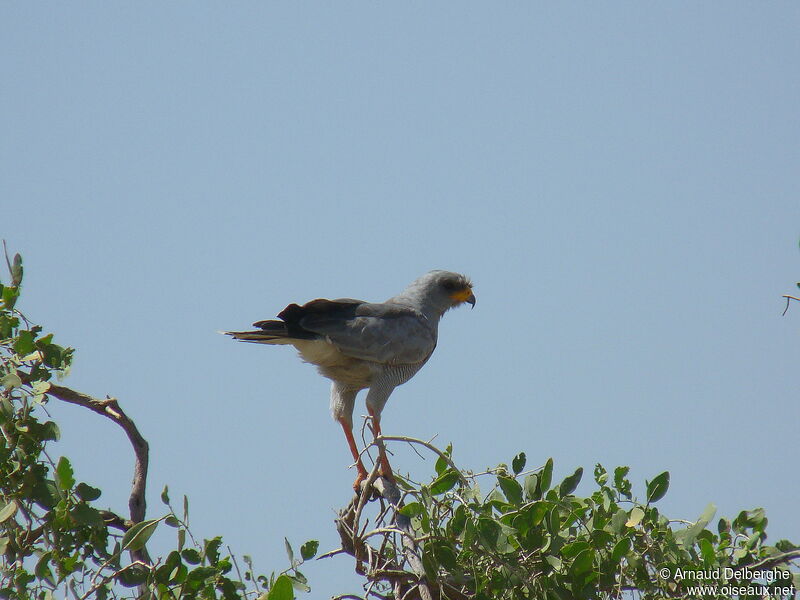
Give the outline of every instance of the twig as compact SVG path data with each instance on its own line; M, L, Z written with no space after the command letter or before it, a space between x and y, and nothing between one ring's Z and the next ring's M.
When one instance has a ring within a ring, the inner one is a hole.
M430 443L418 439L405 436L389 436L381 435L376 438L372 445L374 445L378 442L389 441L397 441L420 445L435 453L445 461L451 469L457 473L462 484L469 487L469 482L463 475L453 462L451 458Z
M148 569L152 569L152 566L148 563L144 563L140 561L135 561L130 564L107 576L92 586L85 594L80 597L80 600L86 600L100 588L111 580L116 578L124 572L136 566L140 566Z
M790 303L791 300L794 300L800 302L800 298L794 296L788 295L784 295L781 297L786 298L786 306L782 314L782 316L786 316L785 315L788 310Z
M346 553L346 552L343 548L339 548L325 553L321 555L317 556L315 560L322 560L322 559L331 557L339 554Z
M415 585L419 594L420 600L433 600L433 596L417 546L414 541L414 534L411 523L411 519L399 513L400 506L399 505L400 497L399 493L386 494L382 491L382 496L395 507L395 519L398 529L402 530L405 535L401 535L401 542L404 549L406 558L413 574L419 579ZM408 441L405 439L396 439L396 441ZM386 440L393 440L393 437L387 437Z
M136 461L131 493L129 499L129 507L131 519L135 524L144 520L146 509L145 491L149 457L149 446L134 423L124 412L115 398L108 397L103 401L65 387L51 384L46 393L66 402L82 406L108 418L118 424L125 432L134 450Z
M362 485L359 497L358 498L358 504L355 512L352 529L353 529L354 542L358 533L360 517L368 499L372 492L373 485L377 478L379 467L379 462L375 461L372 469L364 483Z
M3 246L5 257L6 262L9 273L10 276L13 277L13 271L11 263L9 258L7 245L5 239L3 239L2 244L3 242Z
M149 445L141 434L133 421L128 417L115 398L107 397L104 401L62 386L52 384L46 393L63 401L85 407L111 420L120 426L125 432L133 448L135 459L134 473L129 501L130 518L133 524L143 521L146 513L146 501L145 497L149 458ZM148 563L152 563L145 547L132 553L133 560Z
M778 565L785 564L797 559L800 559L800 550L794 550L781 554L766 558L756 563L748 565L743 565L752 570L757 570L765 568L769 569Z
M99 512L101 517L106 525L120 530L125 532L133 526L133 522L125 519L119 515L111 511L105 510L100 510Z
M229 545L226 546L226 547L234 565L239 581L242 582L244 581L236 558Z

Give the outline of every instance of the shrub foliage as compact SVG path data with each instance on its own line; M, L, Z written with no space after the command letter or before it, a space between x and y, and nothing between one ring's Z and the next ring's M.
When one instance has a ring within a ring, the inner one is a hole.
M627 467L594 466L592 490L588 497L575 494L585 475L580 467L562 481L553 481L553 459L529 470L525 454L478 475L454 464L451 447L443 451L421 440L384 437L381 443L412 443L435 455L435 471L425 484L398 477L397 486L372 474L371 483L342 510L336 525L342 545L322 556L349 555L363 580L363 593L338 598L407 599L449 598L453 600L700 597L793 598L800 579L794 569L800 549L786 540L768 545L764 510L754 509L714 521L715 507L711 504L693 521L672 520L656 507L669 488L669 472L662 472L646 482L646 497L634 498ZM248 555L236 561L219 536L197 541L189 528L189 503L184 495L180 510L174 510L167 487L161 494L163 509L160 517L146 519L144 499L148 446L115 398L95 399L58 384L70 368L74 350L54 343L54 336L26 319L17 308L24 273L19 255L8 262L9 278L0 285L0 597L17 600L58 598L249 598L289 600L311 589L299 567L317 555L318 542L305 542L296 554L287 539L288 568L276 575L258 575ZM128 514L101 507L102 491L77 477L68 458L53 456L51 444L59 439L59 426L47 417L46 402L55 400L81 405L116 422L130 438L137 460ZM175 547L161 556L151 557L146 544L159 526L175 531ZM697 583L710 586L700 591L689 589Z

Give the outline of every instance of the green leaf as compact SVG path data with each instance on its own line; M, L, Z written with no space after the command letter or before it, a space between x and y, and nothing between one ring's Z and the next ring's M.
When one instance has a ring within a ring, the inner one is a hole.
M565 558L570 558L574 557L585 550L590 548L590 544L585 541L577 541L564 545L561 549L561 555Z
M582 551L576 556L570 568L569 574L572 578L589 572L592 570L594 563L594 551L590 548Z
M540 497L544 495L549 489L552 483L553 465L553 459L549 457L539 475Z
M70 512L71 516L75 519L76 523L81 526L94 527L102 527L104 522L99 512L95 508L91 507L84 503L78 503Z
M700 533L704 530L716 513L716 505L710 503L706 508L698 520L692 525L684 529L675 532L674 537L684 548L688 548L692 546Z
M216 536L208 540L204 540L204 547L203 554L207 561L212 565L216 565L219 560L219 551L222 544L222 540L221 536Z
M301 556L304 561L309 560L315 556L318 550L319 545L319 541L315 540L309 540L302 545L300 550Z
M82 500L89 502L93 501L97 499L101 496L101 490L88 485L88 484L81 482L76 486L75 491L76 495Z
M17 287L21 284L23 277L23 273L22 258L20 254L16 253L14 257L13 262L11 269L11 278L12 276L11 285Z
M16 388L22 386L22 381L19 376L15 373L9 373L0 378L0 385L1 383L6 390Z
M516 475L522 472L526 464L526 455L524 452L520 452L512 461L512 469L515 475Z
M716 554L712 543L707 539L701 539L699 542L700 551L705 565L709 566L715 562L716 558Z
M58 441L60 438L60 430L58 426L54 421L48 421L43 424L43 426L40 439L44 441Z
M0 511L0 523L4 522L14 516L17 510L17 503L13 500L5 505Z
M201 563L201 557L199 553L196 549L192 548L188 548L181 551L181 555L184 560L191 565L195 565Z
M651 481L647 482L647 504L656 502L662 498L666 493L669 487L670 475L668 471L665 471L658 475Z
M13 309L19 296L19 288L11 286L4 286L2 292L2 300L5 307L9 311Z
M169 505L170 501L170 499L168 493L168 487L169 486L165 485L162 491L160 496L161 500L165 505Z
M174 528L179 528L181 525L180 521L172 514L168 514L164 520L164 523L168 526Z
M294 589L304 592L310 592L311 590L310 586L307 585L307 578L299 571L295 570L292 575L288 575L292 581L292 585ZM236 595L231 598L237 600L241 597Z
M66 457L62 456L59 460L56 467L56 481L59 489L64 492L70 491L75 484L74 473L69 460Z
M636 527L642 520L645 514L645 512L641 507L637 506L630 511L630 515L625 525L628 527Z
M143 583L147 580L149 572L147 568L137 565L133 565L120 572L120 573L117 579L124 587L134 587Z
M501 532L501 528L500 524L489 518L482 517L478 518L477 531L479 538L484 546L490 550L494 550L497 548L498 540Z
M286 537L284 539L285 544L285 548L289 561L290 565L293 567L296 565L293 550L290 543Z
M608 478L608 474L605 468L599 463L596 463L594 471L594 479L598 485L602 486L606 483Z
M725 533L729 534L731 527L731 522L725 518L721 518L718 523L718 533L722 534ZM780 542L775 544L777 548ZM785 549L781 551L786 551Z
M39 347L39 350L42 355L42 360L44 364L52 368L57 369L61 368L64 361L65 353L64 349L55 344L48 344Z
M523 482L523 487L525 491L525 497L529 500L534 500L539 498L537 491L539 483L539 475L532 473L526 476Z
M431 485L430 489L433 496L440 495L452 489L459 480L459 474L451 469L440 475Z
M154 519L140 522L136 524L127 531L123 537L122 544L122 550L135 551L143 548L156 529L161 519Z
M432 545L426 545L423 549L421 560L426 577L431 581L436 581L439 569L439 565L432 551Z
M15 330L19 324L19 319L6 314L0 314L0 339L3 339L15 337ZM0 283L0 297L2 297L3 286Z
M32 388L34 395L42 395L47 393L51 386L51 383L48 381L37 381L32 383Z
M498 476L497 479L499 485L509 503L514 505L518 505L522 504L522 488L518 482L513 478L502 476Z
M34 573L38 579L46 581L52 585L54 585L52 572L49 566L49 563L52 557L52 551L46 552L41 556L34 569Z
M417 502L411 502L402 507L398 512L403 515L408 517L412 517L417 516L423 513L424 509L421 503Z
M477 536L477 526L471 518L466 518L465 522L463 540L463 547L467 548L471 548L474 543Z
M202 586L205 581L214 577L217 573L215 568L208 566L199 566L188 573L186 581L187 583Z
M464 504L459 504L456 508L450 520L448 521L447 526L448 536L456 538L460 537L464 529L466 521L466 510Z
M626 477L630 468L627 466L620 466L615 469L614 476L615 488L624 496L630 499L632 496L631 492L632 488L631 484Z
M21 330L13 347L15 352L20 356L25 356L36 350L36 346L34 342L35 334L29 330Z
M559 490L559 496L562 498L572 493L577 487L582 477L583 471L583 467L578 467L574 473L566 478L564 480L560 485Z
M266 597L269 600L293 600L295 598L291 579L286 575L280 575L270 589Z
M441 456L439 456L435 464L435 468L437 475L441 475L449 466L448 462ZM445 456L452 457L452 444L448 444L448 445L444 452Z
M531 505L523 512L530 526L536 526L540 524L551 509L553 505L548 502L539 500L535 502Z
M631 547L631 539L626 537L619 540L615 545L612 552L612 561L615 563L619 563L622 558L630 551Z
M457 566L457 555L453 547L446 540L438 540L431 543L433 550L434 556L442 566L449 570L455 569Z

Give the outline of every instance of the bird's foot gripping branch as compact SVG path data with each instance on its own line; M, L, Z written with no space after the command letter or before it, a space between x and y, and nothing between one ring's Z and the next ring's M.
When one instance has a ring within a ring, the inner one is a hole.
M372 470L367 485L340 514L337 525L342 547L322 557L345 553L353 557L356 571L365 578L363 599L433 598L486 600L532 598L621 598L625 592L636 591L639 598L730 597L729 591L762 585L771 598L791 598L800 585L800 576L796 569L800 549L784 539L768 546L764 510L743 511L733 520L722 518L712 524L716 507L709 505L695 521L672 520L656 507L670 485L667 471L646 482L643 499L635 498L626 466L609 471L599 464L594 467L592 489L587 497L574 494L584 477L581 467L557 482L552 458L531 470L523 452L510 462L479 473L459 469L453 461L452 447L442 451L428 442L411 438L383 436L384 443L407 443L424 449L435 457L435 473L426 484L399 477L395 489ZM694 589L693 573L720 573L720 577L701 593ZM375 484L381 500L368 505Z

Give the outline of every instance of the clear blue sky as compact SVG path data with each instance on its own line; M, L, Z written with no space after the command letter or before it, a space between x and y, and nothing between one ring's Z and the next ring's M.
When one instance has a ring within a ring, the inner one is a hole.
M150 507L156 517L162 485L191 498L195 534L224 536L237 554L250 553L262 569L284 568L283 540L321 539L323 549L335 548L334 509L346 504L353 475L344 438L328 412L328 383L286 349L237 344L215 333L273 316L289 302L343 296L383 301L426 270L441 268L466 272L476 282L477 308L450 312L441 324L439 349L421 373L394 393L384 413L385 432L452 442L460 465L482 470L525 450L532 465L553 456L559 477L581 466L629 464L638 483L668 468L673 480L662 508L674 518L695 519L712 500L726 516L757 505L767 508L772 536L800 540L797 446L800 428L800 305L781 318L782 298L800 277L800 9L795 2L525 3L98 3L76 5L4 3L0 11L0 233L27 261L23 311L78 351L68 385L96 395L117 396L151 442ZM50 409L64 424L59 452L73 458L78 476L101 486L111 507L124 511L133 460L123 435L97 416L52 402ZM350 560L339 558L305 567L317 598L357 590ZM401 450L394 467L420 475L433 466Z

